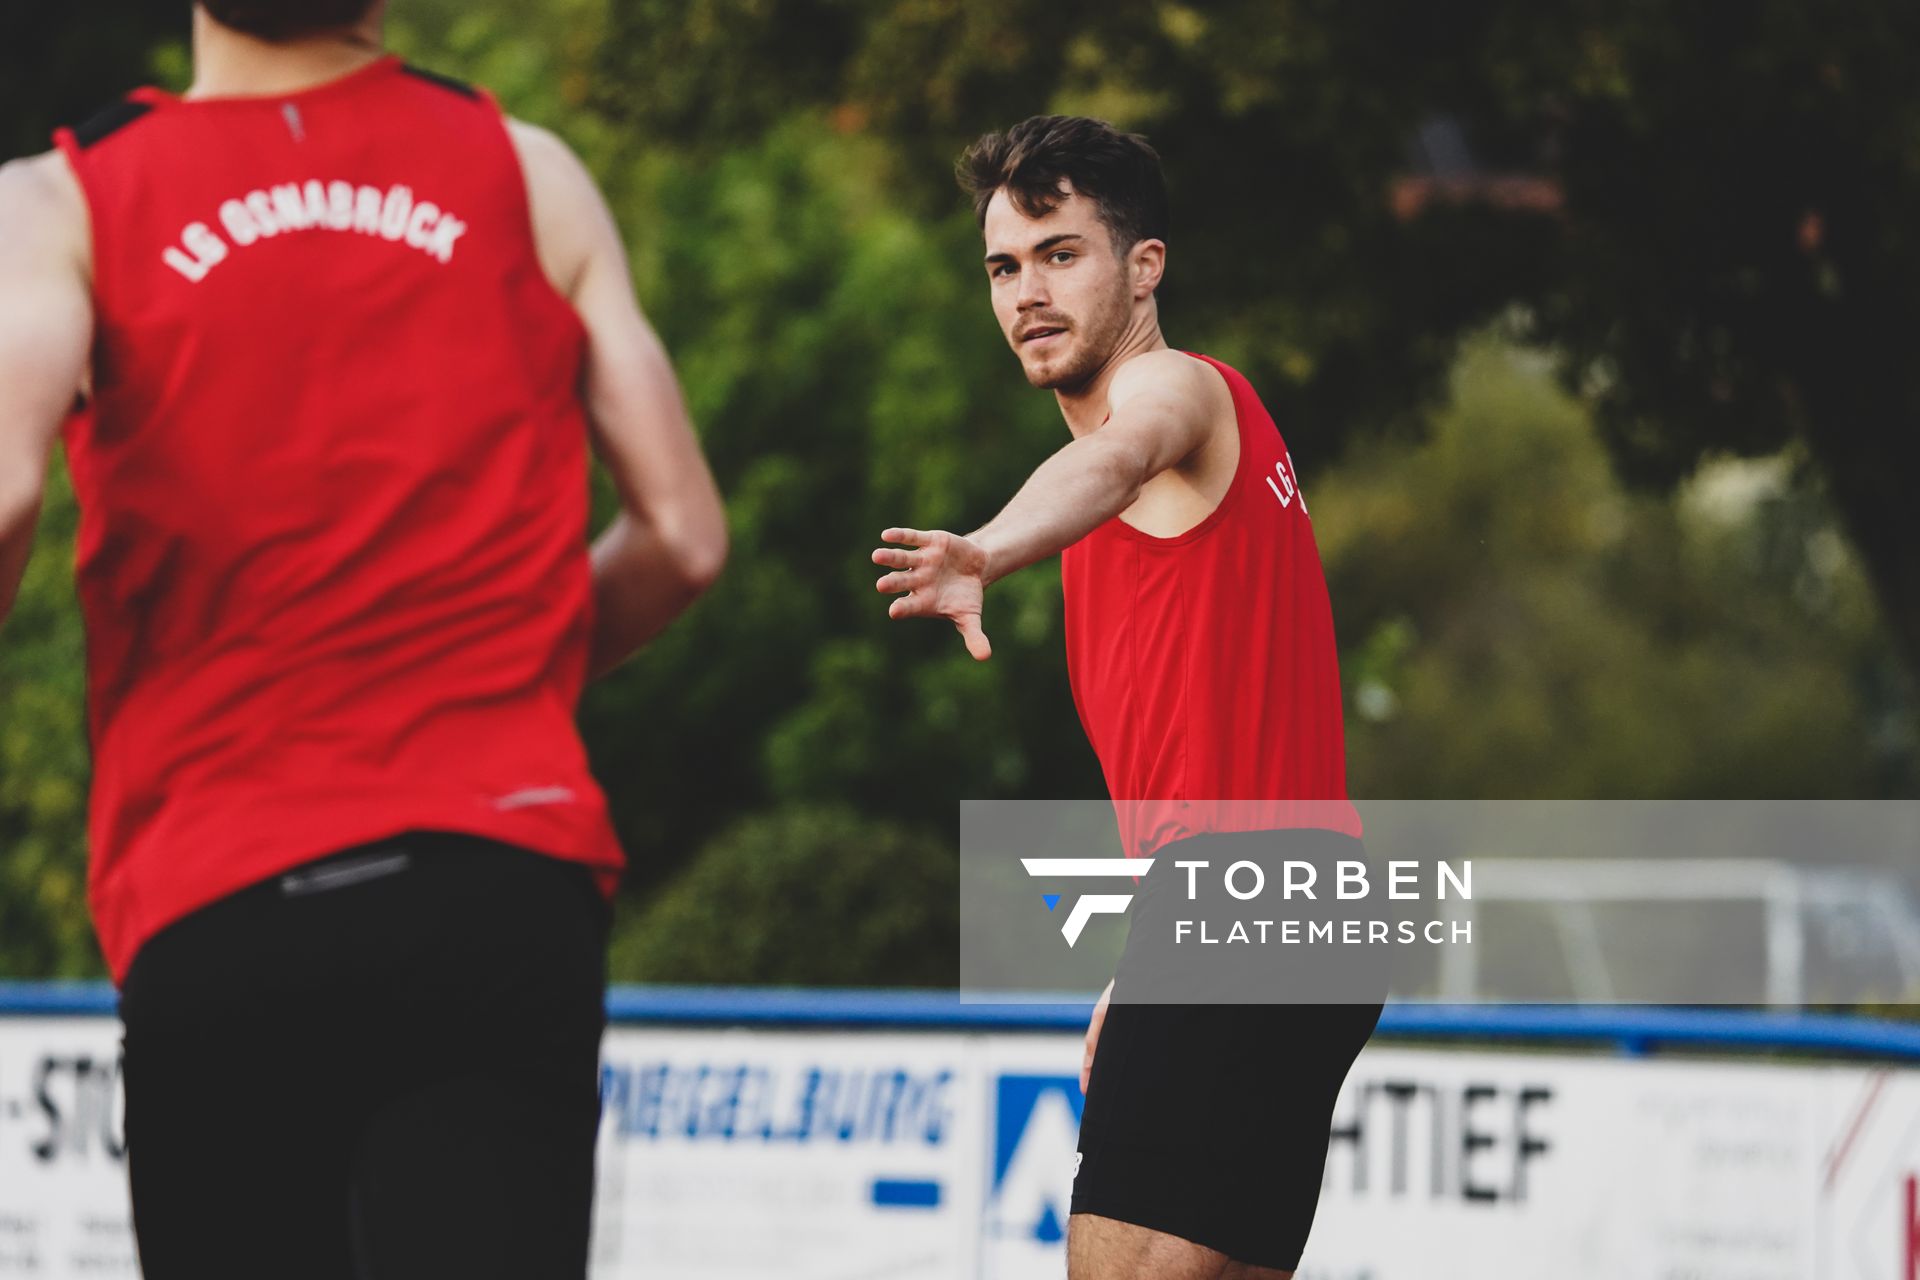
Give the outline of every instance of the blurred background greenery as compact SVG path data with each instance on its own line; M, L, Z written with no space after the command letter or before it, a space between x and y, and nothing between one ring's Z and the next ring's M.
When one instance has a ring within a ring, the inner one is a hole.
M1007 579L988 598L994 661L974 665L946 627L888 626L866 554L885 525L975 526L1066 436L1050 398L1027 389L990 318L973 223L950 181L951 158L976 133L1049 109L1100 114L1150 135L1166 157L1176 213L1162 317L1170 341L1240 363L1273 409L1309 492L1341 635L1352 786L1357 797L1882 797L1920 794L1920 505L1908 497L1920 444L1919 279L1919 10L1868 0L1835 19L1782 0L1727 6L1457 3L871 0L393 0L392 41L416 62L491 86L512 111L566 136L601 179L627 233L642 300L672 350L731 511L734 557L717 589L641 658L588 692L581 720L632 860L613 956L616 980L935 985L954 977L954 847L960 798L1099 796L1102 787L1066 688L1055 565ZM100 974L86 914L82 641L71 583L72 500L57 467L37 555L0 645L0 977ZM186 83L185 4L103 0L81 9L12 5L0 19L0 146L21 155L133 82Z

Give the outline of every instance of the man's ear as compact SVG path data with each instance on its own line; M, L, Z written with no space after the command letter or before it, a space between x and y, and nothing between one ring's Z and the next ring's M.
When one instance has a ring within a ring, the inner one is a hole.
M1158 239L1146 239L1136 243L1128 253L1128 268L1131 279L1132 295L1135 301L1143 300L1154 293L1164 272L1166 245Z

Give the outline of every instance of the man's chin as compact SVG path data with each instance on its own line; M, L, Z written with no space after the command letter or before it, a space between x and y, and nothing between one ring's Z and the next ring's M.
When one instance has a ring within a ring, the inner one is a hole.
M1080 381L1071 367L1058 363L1036 365L1023 362L1023 371L1031 386L1037 389L1048 390L1070 389Z

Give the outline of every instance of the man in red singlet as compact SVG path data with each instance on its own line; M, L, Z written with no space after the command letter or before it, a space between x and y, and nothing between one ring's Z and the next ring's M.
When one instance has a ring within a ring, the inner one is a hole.
M57 150L0 171L0 618L18 590L52 443L61 426L81 511L76 567L87 624L92 750L90 900L124 1016L129 1168L141 1261L148 1277L583 1276L586 1263L609 902L623 860L572 718L584 680L612 668L672 621L713 580L725 555L724 514L665 355L636 305L617 229L586 170L554 136L504 118L488 94L382 54L380 0L207 0L195 10L195 85L182 97L141 89L57 137ZM613 472L624 510L588 552L588 444Z
M971 535L889 528L874 556L893 617L947 617L977 660L991 653L981 620L985 587L1022 567L1061 552L1069 668L1076 704L1115 801L1125 851L1166 862L1307 859L1320 866L1358 854L1358 821L1346 797L1340 688L1330 608L1305 502L1283 441L1246 378L1218 361L1168 348L1154 301L1166 260L1167 199L1157 156L1143 140L1087 118L1038 117L979 140L958 165L982 225L993 309L1031 384L1053 390L1074 440L1044 462L998 516ZM1288 1277L1297 1265L1315 1211L1335 1095L1377 1020L1383 984L1365 980L1363 1003L1171 1003L1143 993L1162 978L1144 958L1183 882L1172 866L1140 882L1126 954L1088 1029L1082 1083L1087 1092L1069 1225L1069 1274L1075 1278Z

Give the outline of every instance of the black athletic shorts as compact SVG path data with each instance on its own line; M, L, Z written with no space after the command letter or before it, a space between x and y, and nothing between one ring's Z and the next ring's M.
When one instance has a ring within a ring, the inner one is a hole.
M415 833L325 858L222 899L164 929L140 949L123 985L128 1152L136 1236L146 1280L350 1280L585 1276L587 1262L610 907L583 868L472 836Z
M1355 1003L1175 1004L1129 1002L1125 991L1159 982L1160 951L1147 940L1169 934L1171 918L1187 914L1185 872L1168 876L1173 860L1207 859L1215 875L1235 860L1256 860L1277 885L1280 859L1303 859L1327 869L1334 858L1364 858L1360 842L1328 831L1294 831L1200 836L1157 851L1162 864L1142 881L1111 1004L1098 1039L1081 1128L1070 1212L1123 1221L1192 1241L1246 1264L1285 1270L1297 1268L1318 1205L1335 1100L1346 1074L1377 1023L1388 982L1380 948L1344 952L1343 961L1366 972L1366 980L1343 987L1370 997Z

